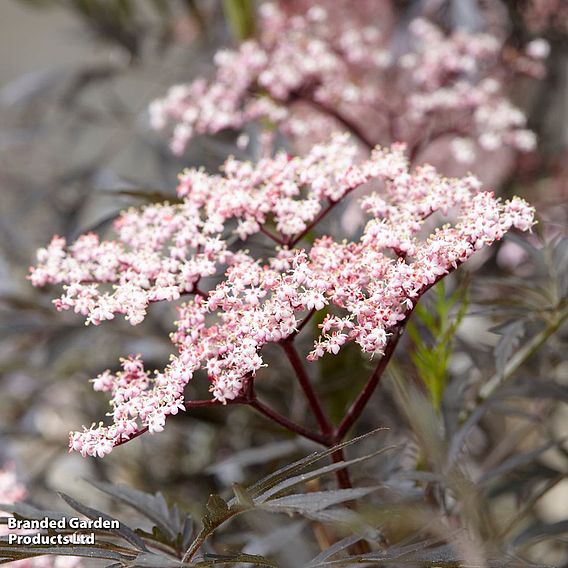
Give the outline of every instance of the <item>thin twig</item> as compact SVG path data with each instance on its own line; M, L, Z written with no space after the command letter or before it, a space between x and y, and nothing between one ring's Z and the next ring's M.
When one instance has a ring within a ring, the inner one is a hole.
M326 415L318 396L313 387L302 362L293 343L288 340L280 342L293 368L299 383L303 390L307 398L309 405L313 412L316 420L321 431L324 436L329 437L333 434L333 427Z
M347 468L343 468L343 469L336 471L335 474L337 481L339 487L343 489L349 489L353 487L350 478ZM340 463L346 461L345 455L343 449L339 449L331 454L331 458L334 463Z
M402 334L402 325L393 334L390 338L387 344L383 355L377 366L369 378L363 389L351 406L335 431L334 437L336 441L341 441L361 414L378 385L384 373L386 367L395 352L395 349Z
M310 320L315 313L316 311L314 307L306 316L298 326L296 330L288 337L288 339L292 338L298 335Z
M260 232L278 244L282 246L283 246L287 243L282 238L276 235L275 235L266 229L261 225L260 226Z
M297 99L308 103L317 110L333 118L359 139L360 142L370 150L374 148L377 144L377 142L373 141L359 126L335 109L309 96L300 94Z
M186 401L184 404L185 409L190 409L207 407L218 406L223 406L223 403L215 399L207 399L205 400L200 400ZM114 445L119 446L131 441L144 434L149 430L148 426L145 426L127 438L122 439ZM240 399L236 399L231 401L227 401L227 404L246 404L246 401Z
M299 424L295 423L266 405L255 398L255 399L248 403L249 406L268 418L285 428L303 437L325 446L329 446L330 440L323 435L312 431Z
M184 405L186 409L204 408L231 405L240 405L249 406L257 411L261 414L289 430L299 435L329 448L332 439L309 429L288 419L257 399L256 394L251 386L243 397L238 397L232 400L228 400L224 403L214 399L186 401ZM148 432L148 426L142 428L127 439L123 439L115 444L117 446L122 445Z
M201 296L202 298L207 299L207 293L203 291L198 288L195 288L195 292L194 290L195 295Z
M330 201L329 205L321 211L309 225L300 233L294 238L289 240L286 244L291 248L295 247L296 244L303 238L325 217L340 201ZM349 192L348 192L343 196L345 197Z

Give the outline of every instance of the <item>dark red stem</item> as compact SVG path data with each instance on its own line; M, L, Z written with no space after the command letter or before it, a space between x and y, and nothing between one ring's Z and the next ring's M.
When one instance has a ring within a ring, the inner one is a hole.
M260 232L278 244L282 245L283 247L286 243L283 239L275 235L266 229L261 225L260 226Z
M306 316L302 321L294 332L286 339L290 340L299 334L306 325L310 320L315 313L316 311L314 307Z
M340 203L344 198L360 186L356 186L346 191L342 198L336 201L330 199L328 206L324 208L306 228L300 233L294 237L285 242L288 247L292 248L314 228L328 213L334 209L336 205Z
M214 407L229 405L245 405L249 406L268 418L285 428L299 435L325 446L330 446L330 439L324 436L290 420L257 399L256 394L252 388L249 388L245 396L237 398L233 400L228 400L225 404L214 399L186 401L183 406L187 409ZM131 436L116 443L115 446L122 445L140 436L148 431L148 426L142 428ZM250 381L251 386L253 381Z
M207 299L207 293L203 291L196 287L194 291L195 295L200 296L205 299Z
M291 341L285 340L281 344L293 368L299 383L307 398L310 407L314 414L314 416L322 434L330 441L333 434L333 426L327 417L324 411L320 401L312 385L308 375L295 347Z
M315 442L325 446L329 446L329 440L321 434L312 431L298 424L293 422L284 416L278 413L266 405L255 398L247 404L263 415L287 429Z
M336 109L316 100L312 97L304 95L299 95L297 98L308 103L317 110L331 117L338 122L359 139L361 143L365 145L370 150L375 147L377 143L366 134L363 129L342 114Z
M330 201L329 205L321 211L311 223L300 233L294 238L289 240L286 244L291 248L292 248L307 234L332 210L339 201Z
M344 437L359 417L367 404L378 385L390 360L394 354L397 345L402 334L404 328L416 306L420 298L431 288L455 269L454 267L450 272L438 276L435 281L428 285L420 292L419 297L414 299L412 307L406 311L404 320L394 329L390 338L387 343L384 353L381 359L361 392L351 406L337 428L334 433L334 442L339 443Z
M353 487L350 478L347 468L343 468L343 469L336 471L335 474L338 486L343 489L349 489ZM345 457L343 449L339 449L331 454L331 458L334 463L339 463L345 461Z
M315 417L321 432L321 443L326 446L330 447L336 444L334 433L334 427L328 418L314 389L308 376L304 366L292 341L289 339L281 343L281 344L294 370L298 380L307 398L310 407ZM347 469L345 468L335 472L336 479L340 488L351 488L352 486ZM337 449L331 456L333 463L345 462L345 456L342 449Z
M213 399L208 399L204 400L200 400L186 401L184 404L185 408L188 409L217 406L222 406L222 403L220 401ZM115 444L115 446L119 446L131 441L136 438L140 436L148 431L148 426L142 428L128 438L123 439ZM240 399L236 399L231 401L227 401L227 404L242 404L245 402Z
M363 389L353 403L335 431L334 437L336 442L341 441L361 414L378 385L390 360L393 355L399 340L402 333L402 327L399 327L393 334L387 344L383 355L381 359Z

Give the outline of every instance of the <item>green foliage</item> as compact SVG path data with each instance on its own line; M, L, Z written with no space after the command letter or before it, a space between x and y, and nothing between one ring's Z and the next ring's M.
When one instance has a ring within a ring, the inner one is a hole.
M255 19L254 4L252 0L223 0L223 6L226 19L234 36L238 41L242 41L254 35L255 31Z
M410 354L419 377L427 388L433 405L436 410L440 410L449 375L448 367L453 350L453 339L467 311L469 302L466 288L461 286L447 296L443 279L433 288L434 296L427 301L419 303L414 310L414 317L407 327L408 333L414 345L414 349ZM427 338L423 337L421 330L425 331Z

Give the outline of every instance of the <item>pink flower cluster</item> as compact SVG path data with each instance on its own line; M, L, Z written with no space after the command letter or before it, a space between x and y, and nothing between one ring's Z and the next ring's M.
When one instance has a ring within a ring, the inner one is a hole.
M149 377L140 358L131 356L121 360L122 370L114 375L106 371L93 380L93 390L109 392L113 395L111 400L113 424L108 428L102 424L80 432L72 433L70 437L70 449L80 452L83 456L90 455L102 457L111 451L115 443L128 439L139 431L138 420L152 433L162 431L166 415L173 415L184 409L183 400L183 390L194 369L190 369L189 360L176 376L173 364L168 374L156 373L154 377Z
M415 52L404 55L400 60L400 65L411 73L411 82L402 121L402 128L429 128L433 118L444 117L444 123L433 131L434 135L447 133L454 134L452 148L455 159L464 162L472 162L475 156L475 145L491 152L506 145L522 151L532 151L536 146L536 138L533 132L526 129L526 116L505 96L503 83L497 73L503 45L496 37L488 34L472 34L457 30L448 38L436 27L425 20L420 19L413 22L410 28L416 39ZM542 74L542 68L537 62L546 58L546 42L539 40L542 44L530 42L524 57L518 56L516 66L537 75Z
M302 13L286 13L274 3L262 3L258 38L244 42L238 49L221 51L215 57L216 73L211 83L201 78L190 84L173 86L166 96L153 102L150 108L151 125L158 129L169 127L173 132L171 145L174 152L181 154L192 135L203 133L215 133L226 128L239 129L248 122L263 119L278 125L294 139L320 140L322 132L332 133L339 117L355 124L373 144L406 141L411 149L423 141L445 135L456 141L451 147L457 160L472 162L477 145L489 150L509 146L525 151L535 149L535 135L526 128L525 116L506 96L502 76L503 43L494 36L457 31L448 36L425 19L417 19L410 26L412 48L408 53L397 55L389 44L388 32L362 22L361 14L353 3L338 0L311 6ZM536 44L517 60L526 62L515 66L538 75L542 70L539 61L547 56L540 39L542 45Z
M265 344L283 342L297 333L304 318L314 311L327 310L308 360L313 361L327 353L336 354L346 342L355 342L369 355L382 354L390 336L426 290L483 247L499 239L512 227L525 231L531 228L535 211L523 199L500 200L480 189L477 178L446 179L429 165L412 170L403 145L375 149L367 159L358 159L357 148L346 135L337 135L327 144L318 144L304 157L291 157L283 153L262 160L256 165L231 158L223 165L224 176L210 175L198 169L181 173L178 191L183 203L176 205L152 206L126 212L117 223L118 241L102 241L87 235L65 249L60 238L40 252L31 276L33 284L66 283L66 293L55 304L61 309L72 307L95 323L123 312L134 324L143 316L148 300L176 300L181 293L191 291L200 277L214 273L217 262L227 264L223 281L180 306L172 341L179 351L164 370L149 376L138 357L122 360L122 371L112 375L108 370L94 380L94 389L111 392L113 425L100 424L71 434L70 447L86 455L103 455L144 428L154 433L163 429L166 416L184 409L184 388L199 368L207 370L214 399L223 403L241 397L245 385L265 364L261 353ZM317 239L309 249L294 248L305 233L338 201L363 184L375 191L364 196L361 206L371 217L359 241L338 243L328 236ZM224 243L231 227L243 239L257 233L268 234L279 243L273 256L263 261L244 251L230 252ZM114 282L114 292L100 292L99 286ZM142 297L133 309L133 290Z
M365 76L363 70L369 72L388 63L388 54L384 49L377 28L352 25L352 19L343 20L339 28L329 25L328 13L323 6L314 6L301 16L288 17L274 3L264 3L260 9L260 39L243 42L238 50L221 50L215 56L216 74L213 83L200 78L188 85L178 85L171 87L166 97L155 101L150 107L151 124L159 130L169 124L174 127L172 148L175 153L181 153L189 139L196 133L214 133L227 128L239 128L245 123L262 118L274 123L292 125L287 107L288 103L307 91L317 100L338 104L342 102L355 103L375 95L367 93L368 87L355 79L354 72L361 81Z
M539 33L550 30L557 30L564 33L568 32L568 4L563 0L530 0L522 6L523 15L528 28L532 31Z
M149 303L163 300L176 301L181 294L193 291L200 278L216 273L215 263L224 258L227 245L216 236L211 236L213 229L201 220L199 208L192 202L187 201L178 205L162 204L148 206L141 211L132 209L121 214L114 225L119 238L115 241L100 241L99 236L91 233L82 236L67 248L65 238L55 236L47 247L37 252L38 266L32 269L30 277L33 286L63 283L65 292L55 303L58 310L72 309L87 318L87 323L98 324L103 321L113 319L116 313L124 314L133 326L143 321Z
M24 486L18 479L15 469L12 464L7 467L0 470L0 503L9 504L14 504L24 500L27 496L27 492ZM49 556L44 556L16 561L9 563L15 568L79 568L81 565L80 559L68 556ZM4 536L10 533L14 533L14 529L9 529L4 525L0 525L0 536ZM17 533L24 534L26 531L20 529ZM8 513L0 512L0 516Z

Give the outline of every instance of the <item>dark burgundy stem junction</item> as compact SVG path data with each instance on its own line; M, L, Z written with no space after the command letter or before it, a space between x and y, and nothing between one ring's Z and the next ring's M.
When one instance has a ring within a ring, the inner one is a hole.
M285 340L281 344L294 370L299 383L305 394L309 405L320 428L323 446L331 447L337 443L333 425L327 416L322 406L319 398L312 385L308 375L295 347L291 340ZM335 472L337 481L340 488L351 488L352 486L347 469L342 469ZM334 463L340 463L345 461L345 456L342 449L338 449L332 453L331 457Z

